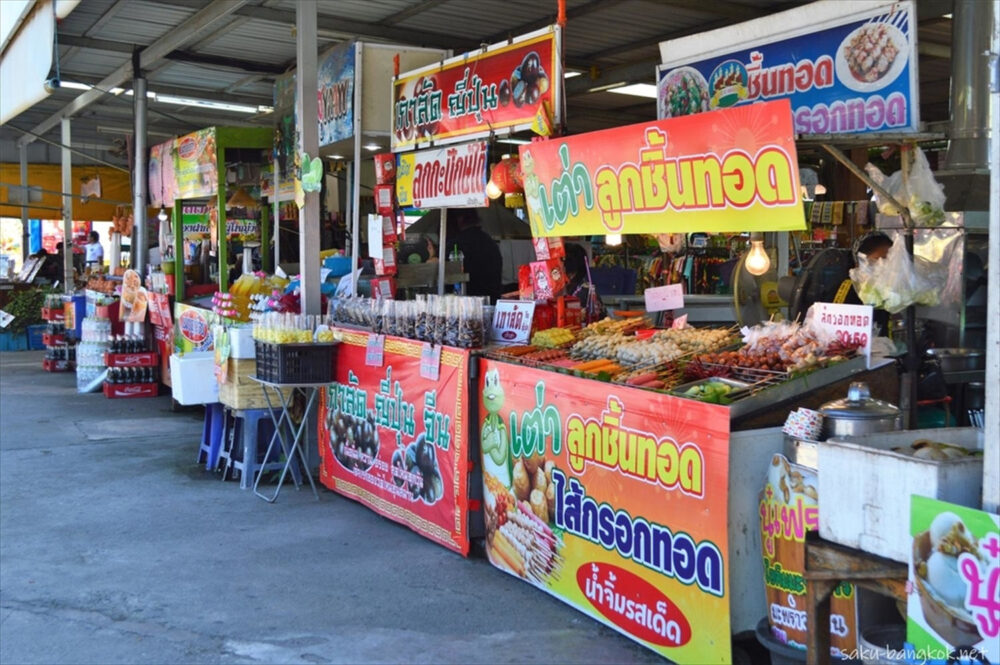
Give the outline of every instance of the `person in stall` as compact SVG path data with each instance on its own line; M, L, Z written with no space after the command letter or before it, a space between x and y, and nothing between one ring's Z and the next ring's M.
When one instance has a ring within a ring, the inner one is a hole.
M99 240L99 234L95 231L90 231L87 244L85 245L86 267L92 270L101 271L103 267L104 252Z
M466 289L467 295L480 296L489 296L491 306L500 298L502 291L502 271L503 259L497 242L482 229L478 216L473 209L464 209L457 213L458 231L453 244L464 254L463 269L470 277Z
M893 243L892 239L886 234L880 231L872 231L860 237L856 242L853 253L856 267L860 262L860 255L864 255L869 262L875 262L885 259ZM834 303L853 304L863 304L850 278L843 281L834 299ZM873 320L876 328L875 335L887 336L890 315L887 311L875 308L873 312Z
M604 318L607 314L607 310L600 297L590 280L587 269L589 260L583 247L575 243L566 243L565 248L564 266L567 278L566 295L578 298L584 311L585 321L595 321Z

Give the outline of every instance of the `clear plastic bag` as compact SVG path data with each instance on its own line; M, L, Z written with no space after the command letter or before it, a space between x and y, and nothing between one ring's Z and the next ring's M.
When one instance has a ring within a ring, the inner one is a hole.
M946 197L942 187L935 179L925 154L919 147L914 147L910 171L904 181L902 170L887 176L877 167L870 163L865 166L865 170L873 181L889 193L898 202L909 210L910 217L915 226L932 227L938 226L945 221L944 205ZM876 192L875 197L879 212L886 215L900 216L902 210Z
M850 276L861 301L865 304L896 314L911 305L935 305L939 303L938 289L939 285L933 280L918 273L906 248L904 235L898 234L886 257L881 260L871 261L859 254L859 266L850 271Z
M884 190L888 192L897 202L904 203L907 199L905 190L903 186L902 171L897 171L888 177L875 165L868 163L864 168L872 180ZM885 215L897 216L902 213L901 209L877 192L875 192L875 198L878 211Z

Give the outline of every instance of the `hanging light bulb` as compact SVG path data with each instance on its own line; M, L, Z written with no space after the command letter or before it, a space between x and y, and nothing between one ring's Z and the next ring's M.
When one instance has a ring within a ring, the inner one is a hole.
M491 177L486 186L486 192L487 196L491 199L498 199L504 193Z
M161 208L156 218L162 223L167 221L168 215L163 205L161 205Z
M607 234L605 237L605 245L610 246L620 246L622 243L622 234Z
M751 234L751 248L745 260L744 264L748 272L753 275L758 276L765 274L771 268L771 262L768 254L763 245L763 240L758 233Z

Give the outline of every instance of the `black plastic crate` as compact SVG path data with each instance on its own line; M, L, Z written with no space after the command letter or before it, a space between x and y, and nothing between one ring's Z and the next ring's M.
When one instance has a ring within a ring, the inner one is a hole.
M274 383L315 383L332 382L334 377L334 362L333 355L336 343L308 343L276 344L255 341L256 363L256 375L259 379Z

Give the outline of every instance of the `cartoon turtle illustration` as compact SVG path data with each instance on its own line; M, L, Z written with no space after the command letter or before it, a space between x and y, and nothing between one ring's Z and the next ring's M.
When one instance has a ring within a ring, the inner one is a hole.
M501 383L498 369L491 369L485 375L485 384L482 396L484 406L488 414L483 424L481 432L481 443L484 456L484 465L486 470L507 487L511 487L512 473L508 436L505 424L499 414L505 400L505 394Z

